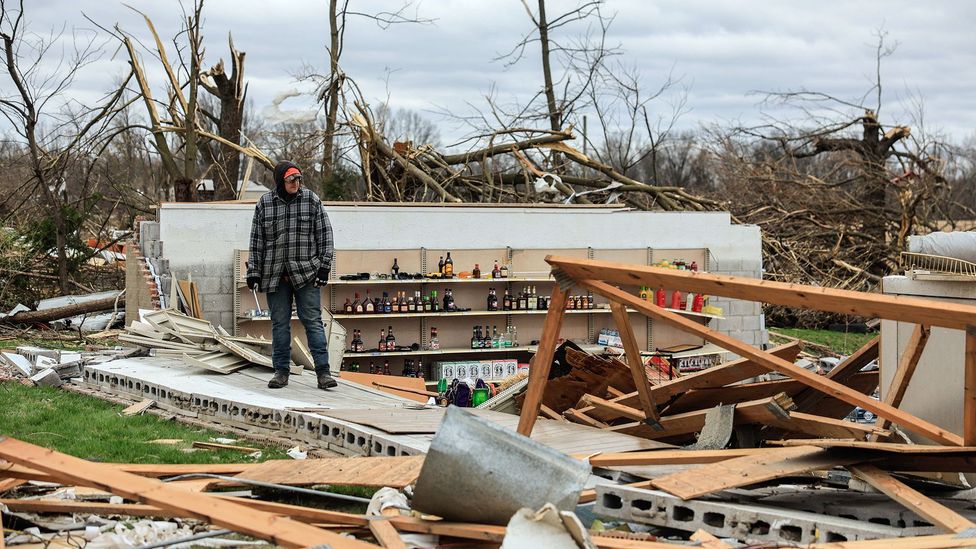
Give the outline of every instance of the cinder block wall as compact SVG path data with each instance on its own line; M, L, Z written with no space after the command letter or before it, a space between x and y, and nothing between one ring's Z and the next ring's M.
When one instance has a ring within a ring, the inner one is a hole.
M543 208L350 204L325 204L334 229L337 249L467 248L504 245L529 249L594 247L607 249L650 248L667 249L709 248L711 256L711 272L760 278L762 273L761 238L759 227L732 224L728 212L642 212L623 209L564 207ZM190 276L199 286L205 318L230 330L233 324L234 250L247 249L254 202L231 203L164 203L159 210L160 233L171 274L182 280ZM714 298L712 303L723 308L726 319L712 322L710 326L755 346L769 342L759 304Z

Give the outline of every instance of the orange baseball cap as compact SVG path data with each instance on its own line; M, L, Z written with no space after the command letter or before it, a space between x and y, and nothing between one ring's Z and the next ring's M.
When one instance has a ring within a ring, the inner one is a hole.
M295 175L301 175L301 173L299 169L294 167L290 167L284 174L282 179L287 180L290 176Z

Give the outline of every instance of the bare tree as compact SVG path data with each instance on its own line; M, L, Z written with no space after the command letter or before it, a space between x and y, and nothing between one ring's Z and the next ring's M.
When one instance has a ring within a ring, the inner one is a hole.
M108 130L115 115L119 112L125 84L132 76L131 72L121 86L95 106L86 106L74 101L61 104L80 71L100 57L100 50L96 35L90 33L87 38L77 32L70 56L56 64L56 72L44 73L44 61L51 61L53 45L62 35L54 35L47 39L26 31L23 0L13 7L0 0L0 37L3 43L3 68L14 90L0 97L0 112L10 124L23 145L29 170L27 179L21 183L28 196L41 196L38 230L51 238L40 238L43 253L53 250L57 257L57 279L63 293L69 289L71 262L80 258L69 253L79 239L78 232L92 209L92 164L111 136Z
M228 143L220 143L217 156L213 159L215 168L213 176L215 184L215 198L219 200L234 199L240 172L240 152L232 145L239 145L244 118L244 110L247 86L244 81L244 61L245 53L235 49L232 36L228 32L228 42L231 60L231 72L227 75L223 59L208 71L200 73L200 82L206 90L219 100L220 107L219 116L214 121L218 129L218 134ZM204 112L208 117L214 118L213 114Z

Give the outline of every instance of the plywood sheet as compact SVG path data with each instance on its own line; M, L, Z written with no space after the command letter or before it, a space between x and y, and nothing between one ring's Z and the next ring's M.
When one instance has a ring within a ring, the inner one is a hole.
M413 391L427 391L424 380L419 378L370 374L359 372L350 372L346 371L341 373L341 379L377 390L404 398L422 403L426 403L428 397L409 392L373 386L373 382L409 389Z
M399 457L366 457L290 460L272 460L257 465L236 476L240 478L287 485L304 485L327 484L358 486L387 486L400 489L417 481L425 456L401 456Z

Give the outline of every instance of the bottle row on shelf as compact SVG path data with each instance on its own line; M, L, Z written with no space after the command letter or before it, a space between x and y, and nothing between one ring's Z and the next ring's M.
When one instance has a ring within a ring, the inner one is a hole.
M411 296L405 291L396 291L391 299L389 292L382 292L381 296L372 298L368 289L365 297L361 298L359 292L355 293L353 298L346 297L341 313L346 315L369 314L391 314L428 312L432 313L472 311L470 307L461 307L456 303L452 289L446 288L442 300L438 298L438 291L422 292L416 289ZM486 300L486 311L497 311L548 310L550 298L539 294L535 285L524 286L519 293L514 294L506 288L500 297L494 287L489 288ZM593 308L593 295L575 296L566 308L579 309Z
M488 325L484 325L483 331L481 325L475 325L472 329L472 336L470 342L470 349L501 349L518 347L517 327L511 326L505 327L504 332L499 332L497 326L492 326L490 330ZM358 329L353 330L351 342L348 347L348 352L359 353L376 352L380 353L410 351L420 351L420 344L415 344L408 347L398 346L392 325L385 329L381 329L376 348L367 348L362 336L362 331ZM429 351L442 350L436 327L431 327L429 342L424 350Z
M509 278L511 271L509 266L501 264L495 259L492 271L482 272L480 263L475 263L472 271L456 271L451 252L447 252L447 257L441 256L438 263L438 268L437 272L419 273L409 273L401 271L397 257L394 257L389 275L376 273L377 274L364 273L341 275L340 280L356 281L377 279L382 280L389 278L396 280L429 279L433 280L458 278L467 279L480 279L484 278L499 279Z
M426 369L421 360L405 359L399 377L411 377L423 379L427 377ZM367 371L370 374L393 376L389 359L384 359L382 364L378 365L375 361L370 360ZM363 367L357 362L353 362L347 365L344 364L340 366L340 371L361 372Z
M680 311L699 313L716 316L720 316L723 312L721 308L708 305L708 296L691 292L683 293L678 290L674 290L669 293L663 288L659 288L656 292L645 286L641 286L639 292L639 296L641 300L653 303L659 307Z

